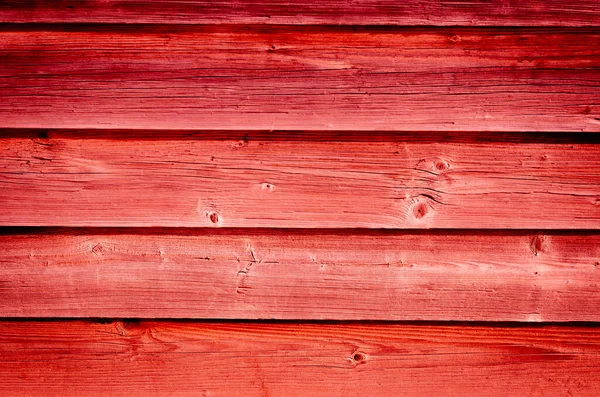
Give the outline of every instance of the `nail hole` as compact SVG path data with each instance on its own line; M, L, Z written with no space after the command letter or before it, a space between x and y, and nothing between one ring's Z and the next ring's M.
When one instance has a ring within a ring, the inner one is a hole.
M219 221L219 215L215 212L210 212L208 215L210 220L213 224L217 224Z
M448 163L442 160L438 160L436 161L435 162L435 168L440 171L443 171L448 169L449 167Z
M352 358L355 362L359 363L365 360L365 356L361 353L358 352L353 354Z

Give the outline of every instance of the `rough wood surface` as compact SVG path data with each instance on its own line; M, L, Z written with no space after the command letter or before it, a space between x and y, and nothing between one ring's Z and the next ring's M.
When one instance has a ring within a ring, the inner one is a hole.
M596 0L522 0L518 1L496 0L491 1L473 0L450 1L446 0L356 0L352 1L330 0L311 1L301 0L274 1L256 0L144 0L140 1L122 0L47 0L26 1L19 0L3 0L0 4L0 22L37 22L70 23L76 22L109 23L214 24L295 24L407 25L550 26L600 26L600 9Z
M600 35L597 30L536 29L478 29L456 28L434 29L400 28L288 27L132 27L110 26L43 27L4 27L0 35L0 128L129 128L152 129L292 130L515 131L600 131Z
M0 392L6 396L181 396L268 396L273 395L310 396L471 396L476 395L513 396L597 396L600 385L600 331L596 328L547 327L521 328L491 327L329 324L268 324L167 322L115 323L59 322L0 322Z
M600 229L600 159L598 146L593 144L422 142L329 142L299 141L162 139L120 140L111 138L49 137L41 133L41 137L7 137L0 139L0 224L8 226L164 226L213 227L342 228L362 228L595 229Z
M600 13L598 0L406 0L299 1L247 0L0 0L0 396L273 396L600 396ZM535 322L581 322L549 327ZM153 318L158 320L119 321L115 318ZM529 323L508 326L502 320Z
M53 231L40 232L34 229L32 234L4 235L0 240L0 317L93 317L293 319L380 320L589 321L600 321L600 234L575 234L503 233L487 234L447 232L419 233L304 231L226 231L181 229Z

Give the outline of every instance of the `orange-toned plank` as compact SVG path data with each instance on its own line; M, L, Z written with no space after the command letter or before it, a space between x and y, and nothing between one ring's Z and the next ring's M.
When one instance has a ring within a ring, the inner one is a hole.
M6 137L0 140L0 224L6 226L174 226L201 227L362 228L600 229L600 145L589 144L449 142L328 142L242 139L237 141L180 139L148 140L121 140L110 138L65 137L41 134L42 138Z
M331 324L271 324L160 322L123 323L51 322L0 322L0 391L3 395L18 396L44 395L49 396L230 396L234 395L255 396L279 395L292 396L372 396L391 395L414 396L471 396L475 395L514 396L597 396L600 389L600 330L594 328L560 327L496 327Z
M111 26L36 29L5 26L0 36L0 128L94 128L279 130L360 130L547 131L600 131L600 35L597 30L529 29L412 29L313 27L133 27Z
M410 233L307 231L195 231L187 229L146 230L111 230L35 232L31 234L5 235L0 240L1 263L0 316L17 317L98 317L291 319L386 320L581 321L600 321L600 234L519 234Z
M127 0L39 0L35 1L3 0L0 4L0 22L44 22L63 23L82 22L105 23L222 24L299 24L410 25L549 26L600 26L600 9L596 0L531 0L509 1L495 0L491 1L473 0L462 1L434 0L359 0L351 1L329 0L312 1L288 0L284 1L246 0L164 0L160 1L152 0L133 1Z

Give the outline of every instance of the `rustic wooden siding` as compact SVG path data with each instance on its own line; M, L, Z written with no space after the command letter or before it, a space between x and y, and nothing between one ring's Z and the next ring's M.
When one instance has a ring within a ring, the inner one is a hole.
M0 218L3 225L89 226L277 227L282 228L377 228L401 229L426 228L529 229L600 229L600 157L596 144L521 143L405 142L401 140L380 142L332 142L276 141L250 139L214 141L189 139L124 141L114 138L90 138L82 133L78 136L42 138L37 135L0 140L0 198L5 208Z
M180 0L140 0L136 1L122 0L27 0L4 0L0 5L0 22L17 23L47 22L52 23L74 23L181 24L271 24L294 25L370 25L487 26L598 26L600 21L597 0L522 0L518 1L452 0L429 1L417 0L356 0L352 1L322 0L318 2L302 0Z
M524 131L600 131L600 109L597 102L600 85L600 32L593 29L531 29L460 28L312 27L134 26L7 26L0 30L1 57L0 128L99 128L283 130Z
M13 0L0 2L0 394L8 396L302 395L595 396L600 394L600 31L600 6L596 0L453 1L389 0L323 1Z
M92 323L80 321L58 322L0 322L0 354L2 358L0 391L6 394L62 396L66 395L163 396L228 396L235 395L254 396L277 395L303 396L390 395L446 395L450 396L491 395L511 397L515 395L542 396L597 396L600 360L600 341L598 328L553 326L534 327L418 325L302 324L219 323L129 322Z
M301 230L293 231L259 230L229 231L170 229L107 229L99 230L35 229L15 232L0 240L0 249L4 254L0 278L5 280L0 291L0 315L12 317L106 317L269 319L386 320L569 321L594 321L600 319L600 295L598 291L600 235L594 232L572 233L494 232L439 232L427 233Z

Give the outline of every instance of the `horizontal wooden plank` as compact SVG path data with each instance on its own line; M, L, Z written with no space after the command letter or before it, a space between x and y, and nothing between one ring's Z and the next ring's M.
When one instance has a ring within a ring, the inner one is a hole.
M50 136L41 134L39 138L5 137L0 140L0 223L5 226L141 226L321 228L360 228L595 229L600 229L600 146L595 144L422 142L340 142L243 140L145 139L123 141L118 139Z
M253 230L247 232L179 229L109 230L38 232L3 236L0 240L0 317L111 317L372 320L575 321L600 321L600 234L470 233L416 233Z
M77 27L23 28L5 26L0 35L0 128L99 128L273 130L514 131L600 131L600 34L597 30L491 29L448 28L444 29L311 27L138 27L116 26Z
M600 331L596 328L558 327L551 326L528 328L498 327L332 324L192 323L186 322L96 323L51 321L47 322L0 322L0 391L3 395L88 396L266 396L270 395L303 396L351 396L377 395L428 396L468 396L484 394L498 396L596 396L600 387Z
M64 23L81 22L104 23L221 24L302 24L407 25L551 26L600 26L600 10L595 0L574 0L567 2L560 0L483 1L479 0L454 1L444 0L356 0L352 1L326 0L317 1L213 0L209 1L191 0L144 0L140 1L120 0L39 0L35 1L3 0L0 4L0 22L41 22Z

